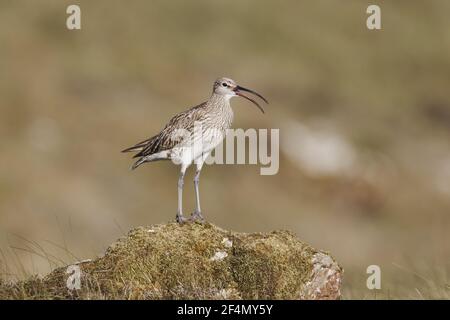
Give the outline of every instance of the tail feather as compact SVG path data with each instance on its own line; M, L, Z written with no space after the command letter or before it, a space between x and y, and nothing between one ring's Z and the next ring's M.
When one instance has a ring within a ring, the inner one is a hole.
M132 165L131 170L133 170L140 166L142 164L148 161L145 159L147 158L143 157L141 158Z
M147 139L138 143L131 147L125 149L120 152L129 152L142 151L150 142L153 138L154 137Z
M170 152L166 151L165 151L146 156L144 156L139 159L132 165L131 169L133 170L140 166L142 164L146 162L151 162L161 160L166 160L170 159Z
M130 147L121 151L122 152L124 153L129 152L141 151L142 149L142 147L132 146L134 147Z

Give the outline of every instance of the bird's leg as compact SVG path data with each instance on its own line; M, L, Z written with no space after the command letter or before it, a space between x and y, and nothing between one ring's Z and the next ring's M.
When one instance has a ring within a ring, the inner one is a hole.
M176 217L176 221L181 224L182 223L186 222L189 220L187 218L183 216L182 209L182 198L184 179L185 169L182 168L182 169L179 176L178 183L178 208Z
M202 171L199 169L197 169L195 175L194 179L194 183L196 198L196 209L192 215L191 219L195 221L199 220L200 221L204 221L204 218L201 213L200 201L199 188L200 172Z

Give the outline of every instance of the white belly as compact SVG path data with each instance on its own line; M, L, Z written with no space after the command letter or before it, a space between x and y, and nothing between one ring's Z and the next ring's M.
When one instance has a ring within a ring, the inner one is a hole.
M194 136L179 145L171 150L171 158L174 163L179 164L188 168L195 160L202 159L204 160L210 153L214 148L220 144L224 137L224 133L222 131L211 129L213 130L205 130L202 135Z

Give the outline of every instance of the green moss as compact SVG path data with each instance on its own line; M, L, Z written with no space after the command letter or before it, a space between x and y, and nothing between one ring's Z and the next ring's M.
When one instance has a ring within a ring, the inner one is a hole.
M310 275L312 267L311 259L315 251L298 240L291 234L287 232L274 232L268 235L255 235L239 236L233 255L232 264L236 281L239 285L239 289L245 299L293 299L297 297L298 293Z
M312 257L317 251L300 241L291 233L284 231L273 232L268 234L248 234L228 232L210 224L187 224L181 226L175 223L147 227L140 227L133 230L108 248L104 256L92 261L78 264L82 272L80 290L69 291L66 286L67 277L66 268L58 268L42 279L34 278L10 285L0 284L0 298L12 299L23 298L54 299L62 298L85 299L237 299L297 299L303 287L311 276L312 265Z

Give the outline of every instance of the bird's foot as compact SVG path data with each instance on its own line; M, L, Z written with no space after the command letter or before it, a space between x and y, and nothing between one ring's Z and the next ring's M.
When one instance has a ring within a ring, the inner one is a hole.
M193 222L197 222L204 223L206 221L201 212L196 210L196 211L193 212L190 219Z
M190 219L185 217L186 216L182 216L184 215L180 213L177 213L176 218L177 223L182 224L183 224L190 221Z

